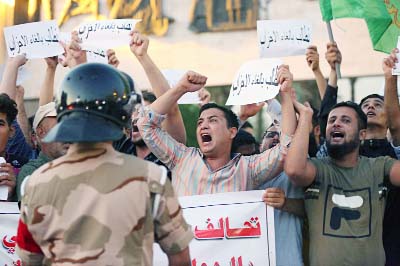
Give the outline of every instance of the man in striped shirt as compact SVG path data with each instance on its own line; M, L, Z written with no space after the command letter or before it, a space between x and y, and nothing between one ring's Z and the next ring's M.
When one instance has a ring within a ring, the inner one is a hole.
M282 131L281 142L275 147L260 154L249 156L231 153L231 145L238 129L238 120L236 115L230 110L216 104L206 104L200 110L196 132L199 148L187 147L173 139L170 135L161 129L161 124L167 112L177 101L181 96L187 92L197 91L205 85L207 78L194 72L187 72L179 83L160 97L153 103L142 111L138 124L139 131L150 150L172 171L172 182L177 195L181 196L250 190L255 188L278 175L283 171L283 159L291 140L290 136L295 132L296 120L291 96L292 82L293 78L288 66L282 65L279 69L277 79L281 85L282 117Z

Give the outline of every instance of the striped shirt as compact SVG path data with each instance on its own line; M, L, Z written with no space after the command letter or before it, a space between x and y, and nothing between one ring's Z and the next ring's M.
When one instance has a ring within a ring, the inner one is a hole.
M255 189L262 184L280 174L283 170L283 160L291 140L290 136L284 135L281 136L281 144L276 145L275 147L260 154L249 156L243 156L239 154L233 154L232 159L224 166L215 170L211 169L200 149L183 145L174 139L161 128L161 123L165 119L165 115L158 114L151 110L149 106L142 110L139 120L137 124L141 135L148 147L172 172L172 184L178 196L187 196L192 195L242 191Z

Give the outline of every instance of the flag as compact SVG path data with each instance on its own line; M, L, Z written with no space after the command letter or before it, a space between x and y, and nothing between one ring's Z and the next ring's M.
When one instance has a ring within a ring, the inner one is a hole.
M400 34L400 23L396 24L393 22L397 21L398 7L400 7L400 0L320 0L320 7L322 15L324 21L328 21L340 18L357 18L364 19L367 25L371 41L375 50L389 53L397 44L397 39Z

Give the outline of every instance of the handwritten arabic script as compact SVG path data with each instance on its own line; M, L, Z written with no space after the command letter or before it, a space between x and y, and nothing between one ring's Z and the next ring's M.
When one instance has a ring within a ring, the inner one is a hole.
M4 33L8 54L11 58L21 54L26 54L27 58L41 58L53 56L60 54L64 51L58 42L59 36L59 29L55 21L44 21L18 25L4 28Z
M94 48L107 49L114 48L119 46L128 45L130 40L130 36L129 34L132 29L134 29L136 24L140 20L132 19L117 19L113 20L109 20L89 22L80 25L78 31L78 35L82 40L82 49L93 51Z
M235 77L232 83L230 94L228 99L226 105L241 105L261 102L275 97L279 91L279 85L277 79L278 68L281 63L281 60L275 59L261 59L250 61L242 65Z
M287 20L264 20L257 22L257 31L261 57L279 57L297 55L302 55L305 53L305 49L310 45L312 32L311 24L307 21Z

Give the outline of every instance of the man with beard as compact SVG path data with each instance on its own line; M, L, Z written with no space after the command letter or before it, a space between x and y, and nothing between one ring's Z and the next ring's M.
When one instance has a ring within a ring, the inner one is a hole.
M367 158L359 155L360 141L366 137L367 117L358 105L352 102L343 102L335 105L329 114L326 132L327 145L329 157L307 159L308 139L309 130L311 125L312 109L294 101L295 109L300 113L299 122L285 162L285 171L293 183L297 185L307 187L305 194L305 205L310 227L310 265L385 265L385 254L382 241L382 224L385 205L384 186L389 182L396 186L400 186L400 162L388 157Z

